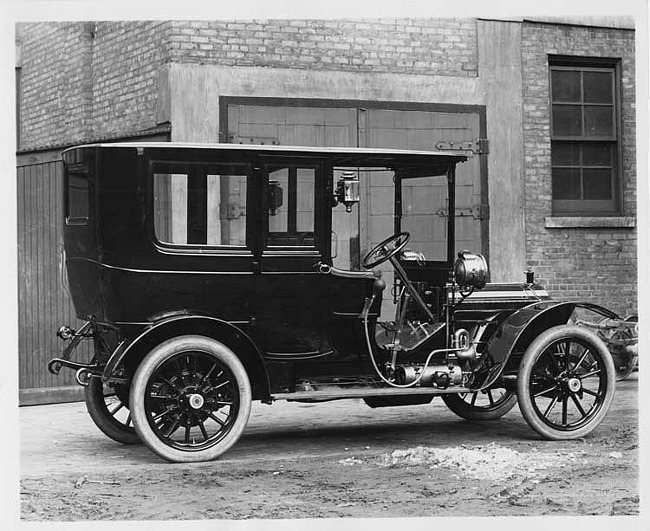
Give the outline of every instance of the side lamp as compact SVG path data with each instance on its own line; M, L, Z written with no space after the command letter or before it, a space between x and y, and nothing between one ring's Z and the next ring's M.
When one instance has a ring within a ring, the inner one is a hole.
M341 177L338 181L336 190L334 194L334 205L340 203L345 204L346 212L350 213L352 210L352 206L360 201L360 183L357 172L342 172Z

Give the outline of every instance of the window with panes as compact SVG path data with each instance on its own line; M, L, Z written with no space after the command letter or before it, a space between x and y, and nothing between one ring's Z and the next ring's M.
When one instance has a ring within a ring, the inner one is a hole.
M620 139L616 65L599 62L578 64L572 61L557 60L550 65L552 168L553 211L555 215L612 215L619 212L619 155Z

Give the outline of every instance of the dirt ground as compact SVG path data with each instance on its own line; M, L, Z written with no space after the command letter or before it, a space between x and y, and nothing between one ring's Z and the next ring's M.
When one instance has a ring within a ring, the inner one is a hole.
M95 428L81 403L20 408L21 446L20 482L21 520L25 521L132 520L208 520L432 517L437 516L526 516L639 515L638 424L638 382L636 373L627 381L619 382L615 402L603 424L588 438L567 442L541 441L524 421L517 407L497 421L471 423L458 418L437 398L430 405L371 409L360 401L339 401L315 405L280 402L270 406L255 403L247 430L235 447L216 462L189 465L169 464L154 456L144 445L124 446L107 439Z

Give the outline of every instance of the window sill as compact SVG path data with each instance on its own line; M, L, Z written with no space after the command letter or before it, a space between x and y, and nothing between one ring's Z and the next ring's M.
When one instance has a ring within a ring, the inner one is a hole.
M545 227L548 228L632 228L636 227L636 217L545 217Z

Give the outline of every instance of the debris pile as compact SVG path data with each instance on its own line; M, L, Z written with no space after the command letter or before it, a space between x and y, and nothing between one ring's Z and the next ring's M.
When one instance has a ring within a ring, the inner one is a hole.
M428 465L430 469L439 468L447 468L463 475L478 479L491 480L497 480L506 479L515 475L534 475L537 471L555 467L561 467L576 459L574 454L545 453L534 450L530 452L520 452L492 443L485 446L473 446L465 445L449 448L436 448L420 446L403 450L396 450L389 454L382 455L381 466L417 466Z
M346 466L350 466L363 463L363 461L359 459L352 457L351 458L347 458L342 460L339 460L338 463Z

